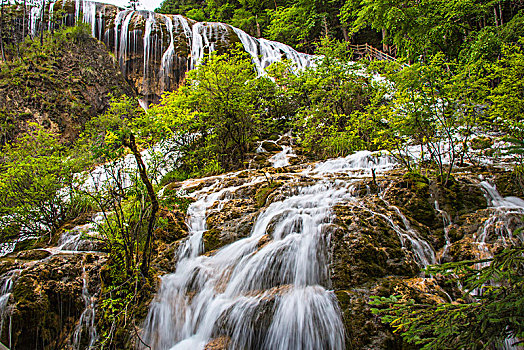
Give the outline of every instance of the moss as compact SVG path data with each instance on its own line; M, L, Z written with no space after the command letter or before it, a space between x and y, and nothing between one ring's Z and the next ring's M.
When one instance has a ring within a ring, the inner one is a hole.
M494 181L497 189L502 196L515 196L519 197L524 198L524 177L514 171L510 172L506 172L496 175Z
M226 244L224 241L220 239L220 234L221 232L217 229L211 229L203 233L204 252L207 252L215 250L220 248Z
M461 224L465 215L487 207L487 201L482 190L476 185L465 179L456 179L451 176L445 185L440 182L436 181L431 185L432 189L431 190L434 196L437 200L441 208L447 212L451 217L454 223Z
M490 138L486 136L479 136L471 140L471 148L475 150L485 149L489 148L493 145L494 141Z
M255 194L255 196L256 208L260 208L264 206L265 206L268 197L274 190L282 185L282 183L277 181L274 181L267 185L259 188Z

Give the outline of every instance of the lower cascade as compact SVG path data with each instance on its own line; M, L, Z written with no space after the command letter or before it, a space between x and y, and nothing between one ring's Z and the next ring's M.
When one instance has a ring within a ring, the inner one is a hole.
M194 209L205 210L217 196L204 194L190 207L190 236L180 250L193 252L180 260L175 272L162 277L162 284L159 292L152 304L145 322L142 340L154 349L202 349L214 338L221 336L220 332L227 332L229 349L345 349L344 330L338 305L333 293L329 291L328 254L329 232L333 216L331 209L334 204L348 197L347 184L323 181L315 185L297 187L289 197L272 203L258 216L249 236L224 247L210 256L199 255L202 244L201 232L205 225L206 216ZM233 189L221 189L222 195L221 201L226 201L228 191ZM194 239L199 234L201 239Z

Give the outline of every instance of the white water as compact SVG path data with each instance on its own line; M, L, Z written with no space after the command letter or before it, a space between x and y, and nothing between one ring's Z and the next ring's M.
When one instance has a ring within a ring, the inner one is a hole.
M449 229L452 223L452 221L450 215L445 211L441 209L437 200L435 200L434 205L436 211L441 215L442 219L445 242L445 246L443 248L442 255L441 253L440 260L446 254L449 249L450 245L451 247L451 242L449 236Z
M180 249L176 272L162 277L161 289L152 304L144 326L142 339L154 349L203 349L206 344L223 332L230 338L229 348L269 349L344 349L344 334L340 313L334 294L326 289L329 285L327 248L330 224L333 218L331 208L338 202L350 197L347 184L342 182L321 182L313 186L295 188L287 199L272 203L257 219L249 236L224 247L211 256L199 255L202 248L202 234L206 229L205 219L209 208L219 200L217 210L240 186L221 188L221 182L217 182L210 187L200 191L199 199L189 207L190 237ZM270 237L265 245L259 247L261 238L266 238ZM249 186L264 179L257 179L241 186ZM263 316L267 321L261 325Z
M257 71L261 76L270 64L285 59L291 60L298 69L304 69L315 64L316 57L299 52L284 44L263 39L254 38L239 29L223 23L201 22L193 22L180 15L164 15L145 10L137 11L127 9L119 10L113 21L110 16L105 16L106 4L85 0L69 0L75 9L75 21L82 21L90 26L93 36L111 46L123 72L126 76L136 63L133 55L143 55L140 70L143 75L142 84L143 90L146 94L150 92L151 77L155 76L159 78L157 82L162 89L171 89L175 88L169 82L171 76L177 76L174 72L180 69L194 69L200 64L206 55L239 40L250 55ZM31 34L36 35L43 7L33 7L30 12L29 29ZM179 56L186 58L189 62L188 66L179 66L174 58ZM54 4L46 11L45 17L54 12ZM114 37L110 40L110 30L114 25ZM187 49L180 45L180 41L187 42ZM141 46L136 45L141 40ZM47 26L52 25L48 21Z
M514 240L524 241L522 233L514 237L512 228L524 213L524 200L517 197L502 197L495 187L486 181L482 181L480 184L483 190L489 206L492 212L490 216L479 229L474 238L479 248L480 255L479 258L490 258L493 256L489 245L498 244L505 246L509 245ZM477 265L477 269L485 266L490 262Z
M314 174L325 174L348 173L350 172L356 175L360 174L364 176L370 176L373 170L378 174L392 169L398 165L394 157L381 152L359 151L348 156L329 160L319 164L312 170L307 171Z
M350 156L324 162L304 172L320 178L314 186L290 186L284 199L272 202L257 218L249 236L227 245L210 255L202 255L202 235L207 230L206 219L210 209L219 210L228 199L233 198L239 186L223 187L224 177L217 178L215 183L195 193L197 200L188 209L190 236L179 250L176 272L163 276L160 290L152 303L141 334L142 340L154 349L203 349L210 341L221 336L227 336L229 349L344 349L344 332L336 298L329 290L328 253L330 231L334 217L332 210L334 205L346 201L359 205L358 199L352 196L352 180L331 179L331 174L345 173L349 175L371 176L371 169L380 172L392 169L396 164L392 157L369 152L359 152ZM415 260L423 267L436 262L434 250L410 225L408 220L397 208L386 204L395 214L373 213L384 218L398 235L403 245L413 251ZM399 217L403 224L399 225L393 216ZM252 182L240 186L252 186ZM264 180L257 178L254 182Z
M8 335L8 345L10 349L12 347L11 330L11 315L9 314L8 305L14 281L19 275L21 270L11 270L0 278L0 331L4 329L4 323L9 316Z
M293 157L297 157L293 151L292 147L288 146L282 146L282 151L281 151L270 158L268 159L274 168L284 167L290 165L290 163L289 159Z
M82 347L82 349L93 349L98 337L95 322L96 312L95 314L96 307L95 302L96 298L89 293L88 286L88 279L85 267L83 267L82 280L83 280L82 295L82 299L84 300L85 308L81 315L77 325L73 334L73 340L72 344L74 349L80 350L81 348L83 337L87 336L88 340L87 343L87 347Z

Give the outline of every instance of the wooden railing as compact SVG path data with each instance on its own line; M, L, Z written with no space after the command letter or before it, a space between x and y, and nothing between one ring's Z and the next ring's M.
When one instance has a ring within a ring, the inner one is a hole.
M354 52L358 59L380 60L383 61L397 61L397 59L389 54L378 49L366 43L367 44L354 45L350 45L350 47ZM403 66L407 66L407 64L403 64Z

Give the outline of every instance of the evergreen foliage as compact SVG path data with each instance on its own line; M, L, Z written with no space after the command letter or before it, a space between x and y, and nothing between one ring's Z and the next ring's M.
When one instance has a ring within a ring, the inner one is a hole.
M381 316L382 320L390 325L401 334L404 339L411 343L422 345L422 349L455 349L459 348L476 349L484 349L501 346L509 336L516 342L524 337L524 249L521 245L507 248L488 260L454 262L430 267L426 273L433 275L438 274L446 275L454 283L460 283L464 293L457 301L429 304L414 300L404 295L395 295L388 297L377 297L370 303L376 307L373 311Z

